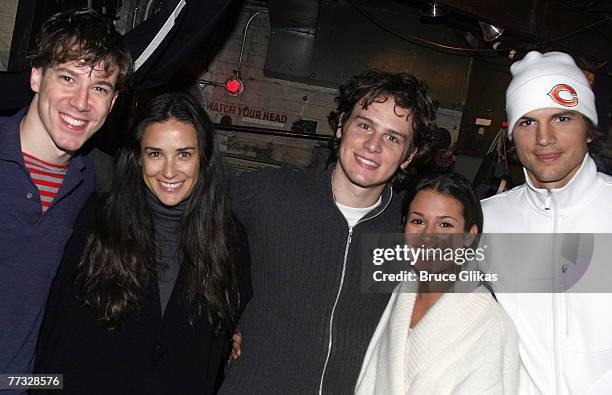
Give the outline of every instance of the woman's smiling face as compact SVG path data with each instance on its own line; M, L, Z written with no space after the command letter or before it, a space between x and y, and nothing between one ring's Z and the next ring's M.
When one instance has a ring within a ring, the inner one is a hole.
M164 205L175 206L189 197L197 181L200 168L200 159L198 148L197 133L192 124L173 119L167 121L151 123L145 127L144 133L141 143L140 160L142 168L144 182L149 189Z

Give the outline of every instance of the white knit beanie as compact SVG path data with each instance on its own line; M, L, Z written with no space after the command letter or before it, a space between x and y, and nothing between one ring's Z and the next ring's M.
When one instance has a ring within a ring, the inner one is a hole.
M513 78L506 91L506 110L508 118L508 137L512 139L512 131L516 123L522 116L531 111L546 108L557 108L565 110L571 110L581 113L597 125L598 121L595 103L595 97L583 72L576 64L570 55L560 52L548 52L543 54L536 51L531 51L523 59L514 63L511 67L511 73Z

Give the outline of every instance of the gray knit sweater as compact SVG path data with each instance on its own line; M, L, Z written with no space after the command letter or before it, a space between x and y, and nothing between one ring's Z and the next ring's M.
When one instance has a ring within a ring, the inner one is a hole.
M276 169L246 174L235 180L233 188L233 208L246 227L251 249L252 276L254 295L238 323L242 334L242 356L228 365L221 394L299 394L352 392L369 342L390 295L362 293L360 289L360 237L366 233L401 232L400 198L388 186L384 191L381 205L360 220L353 230L350 244L348 244L349 229L345 219L334 203L331 186L331 171ZM346 265L344 259L348 243Z

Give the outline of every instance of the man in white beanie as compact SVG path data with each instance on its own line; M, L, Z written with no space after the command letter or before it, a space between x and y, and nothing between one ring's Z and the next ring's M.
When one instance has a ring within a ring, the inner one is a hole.
M483 201L484 233L612 233L612 178L598 172L594 162L588 154L589 130L597 125L594 95L585 76L569 55L558 52L541 53L531 52L511 66L513 78L506 92L506 108L509 125L509 138L514 140L519 158L524 168L526 183L511 190ZM612 294L592 293L511 293L497 294L499 301L513 319L519 332L521 361L520 394L561 394L612 393ZM533 254L551 254L546 245L535 248ZM488 244L489 252L499 251L499 245ZM545 265L541 260L533 263Z

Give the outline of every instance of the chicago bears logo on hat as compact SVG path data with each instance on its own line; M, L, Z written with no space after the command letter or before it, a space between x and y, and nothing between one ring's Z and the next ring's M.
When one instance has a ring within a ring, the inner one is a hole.
M578 103L578 99L576 90L570 86L566 84L556 84L551 90L548 94L552 100L561 105L567 107L575 107Z

